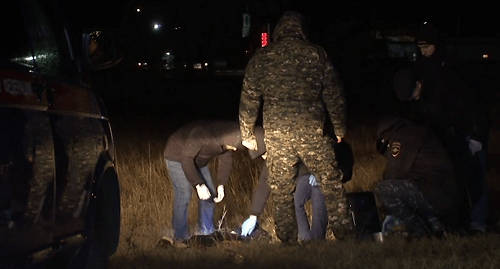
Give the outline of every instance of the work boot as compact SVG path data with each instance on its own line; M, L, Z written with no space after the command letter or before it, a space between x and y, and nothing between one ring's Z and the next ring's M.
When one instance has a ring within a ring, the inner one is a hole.
M167 236L162 236L162 237L157 245L159 247L167 247L184 248L188 248L188 246L184 240L175 239L171 237Z

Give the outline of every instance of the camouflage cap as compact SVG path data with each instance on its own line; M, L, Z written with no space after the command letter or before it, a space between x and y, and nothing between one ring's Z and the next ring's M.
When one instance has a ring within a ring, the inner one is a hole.
M286 11L282 16L278 22L273 33L273 40L277 41L283 38L298 38L303 40L307 40L305 18L301 13L294 11Z

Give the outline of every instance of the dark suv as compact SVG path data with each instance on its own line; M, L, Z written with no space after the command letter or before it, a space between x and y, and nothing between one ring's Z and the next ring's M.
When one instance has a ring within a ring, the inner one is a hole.
M45 268L95 268L104 267L108 257L116 251L120 226L120 196L112 134L104 105L89 83L91 71L112 66L119 61L110 37L99 31L85 32L74 35L67 26L57 5L50 0L3 1L1 19L2 38L0 60L0 268L27 268L41 266Z

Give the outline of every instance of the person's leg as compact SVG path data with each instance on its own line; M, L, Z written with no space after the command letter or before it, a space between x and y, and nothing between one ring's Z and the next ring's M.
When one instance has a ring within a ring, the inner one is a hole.
M311 234L311 239L320 240L325 239L327 228L328 221L327 210L324 196L318 186L311 186L311 196L313 212L312 222L310 236Z
M188 229L188 208L190 197L191 199L192 187L185 175L182 168L181 163L166 160L168 171L174 190L174 204L172 216L172 223L174 231L174 235L175 239L181 240L185 240L189 238Z
M319 187L324 196L326 206L328 214L327 239L333 239L333 236L339 240L355 236L353 221L351 216L349 207L346 196L345 190L342 183L342 172L336 168L337 164L334 151L329 138L325 136L308 137L307 143L296 145L296 150L299 154L301 160L315 176L319 184Z
M462 207L461 215L465 223L465 228L475 232L485 232L489 215L488 190L486 176L486 160L488 144L487 141L488 139L480 141L482 145L482 149L472 156L469 147L469 138L465 136L460 136L458 140L461 147L457 146L458 150L455 158L457 166L457 174L461 181L465 190L466 198Z
M485 144L483 149L478 152L473 156L472 161L472 175L470 187L471 204L470 221L470 229L475 231L486 232L487 222L489 215L488 193L488 189L486 175L486 153L487 155L486 147L487 145Z
M212 195L212 197L207 200L199 200L198 206L199 228L201 233L205 235L212 234L215 230L213 222L215 208L215 204L213 200L215 196L216 192L211 176L210 172L207 166L203 166L205 167L200 168L200 172L205 180L207 186L209 190Z
M409 234L419 236L427 234L430 232L425 223L416 212L418 211L424 215L427 221L432 225L432 229L440 229L440 223L435 216L434 211L418 190L415 183L410 180L385 180L378 183L375 187L374 192L378 199L391 215L404 222L405 225Z
M297 181L294 197L295 211L298 227L298 234L299 240L306 241L311 240L309 220L304 207L307 201L311 199L311 191L312 187L309 183L309 178L310 174L305 174L307 175L300 176Z
M296 242L298 232L293 199L293 191L296 184L297 169L296 165L299 160L294 154L293 148L290 144L290 140L285 137L279 136L274 137L266 133L266 146L268 154L266 161L269 174L268 181L272 194L274 209L275 226L277 237L283 242Z

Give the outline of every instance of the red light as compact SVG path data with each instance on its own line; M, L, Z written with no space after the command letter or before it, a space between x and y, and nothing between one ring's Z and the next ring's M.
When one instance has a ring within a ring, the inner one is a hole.
M261 36L261 41L262 47L266 47L264 46L268 45L268 33L262 33Z

